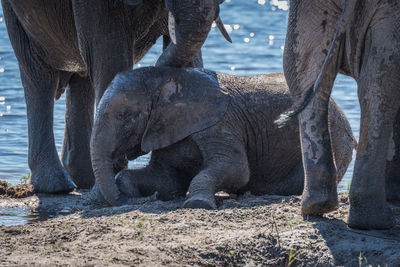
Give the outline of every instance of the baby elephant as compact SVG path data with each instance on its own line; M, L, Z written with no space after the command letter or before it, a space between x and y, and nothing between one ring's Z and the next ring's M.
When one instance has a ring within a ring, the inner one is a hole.
M216 192L239 193L249 191L253 194L270 194L289 195L302 193L304 180L298 125L297 119L290 122L283 128L278 128L273 121L292 104L283 75L279 73L249 77L232 76L201 69L183 69L148 67L118 74L108 88L99 104L91 141L92 164L100 191L110 205L122 205L130 197L145 197L157 192L161 200L168 200L188 194L183 207L215 209L216 205L214 196ZM330 131L338 180L342 178L351 159L355 141L349 124L339 107L331 100L329 113ZM125 158L132 160L152 150L150 163L142 169L120 171L115 180L115 166Z

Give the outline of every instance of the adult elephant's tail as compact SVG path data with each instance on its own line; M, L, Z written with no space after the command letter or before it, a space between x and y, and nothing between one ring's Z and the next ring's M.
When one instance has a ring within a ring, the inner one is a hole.
M346 0L344 6L342 13L339 19L337 29L322 67L317 79L312 86L303 92L299 100L294 102L290 109L280 115L280 116L275 122L279 127L283 127L288 121L295 117L305 109L313 98L316 97L320 98L326 105L326 110L328 107L329 99L335 79L337 75L341 63L340 60L340 49L345 37L347 27L352 20L356 5L358 0Z

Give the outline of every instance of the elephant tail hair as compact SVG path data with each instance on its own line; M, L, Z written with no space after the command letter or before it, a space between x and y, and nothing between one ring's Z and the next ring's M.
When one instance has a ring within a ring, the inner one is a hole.
M297 115L303 111L307 106L313 98L315 95L314 84L313 84L301 95L301 99L300 100L295 102L290 108L278 116L280 117L273 122L279 127L277 128L282 128L290 121L294 118L297 118Z

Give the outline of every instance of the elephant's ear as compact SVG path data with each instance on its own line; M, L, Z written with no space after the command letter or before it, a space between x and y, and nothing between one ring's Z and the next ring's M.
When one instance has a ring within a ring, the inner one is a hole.
M181 83L171 79L160 86L159 90L160 94L158 99L152 109L148 123L142 139L142 150L148 152L166 147L183 139L192 134L200 131L212 126L218 122L225 113L229 102L229 97L225 94L221 92L219 87L213 82L204 82L204 80L194 81L187 80Z
M143 0L119 0L121 1L125 3L125 4L132 5L132 6L141 4Z

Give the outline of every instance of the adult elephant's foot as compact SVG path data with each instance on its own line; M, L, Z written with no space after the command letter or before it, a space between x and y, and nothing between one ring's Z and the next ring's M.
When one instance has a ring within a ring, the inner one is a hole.
M78 188L83 189L89 189L93 187L95 182L95 178L93 172L90 160L90 156L86 157L82 157L82 154L77 155L69 154L63 155L63 164L65 168Z
M391 210L386 203L382 205L377 205L373 203L369 203L372 205L365 204L361 205L351 205L348 220L348 226L352 228L363 229L388 229L392 228L395 224L394 216Z
M73 191L76 187L75 183L71 179L69 175L59 162L58 164L49 165L41 167L36 170L32 170L31 180L31 184L33 185L35 192L40 193L67 193Z
M214 197L204 196L206 195L196 194L198 195L191 196L185 201L183 206L184 208L201 209L206 209L210 210L213 209L217 209L217 206L215 202Z
M338 202L337 195L336 191L328 192L320 190L321 191L313 190L308 190L303 193L303 197L301 211L303 215L321 216L322 215L338 209Z

